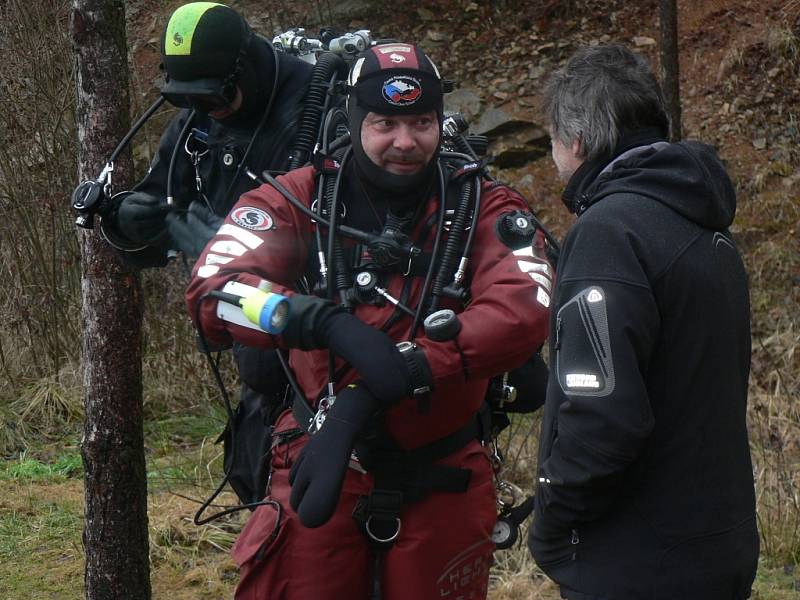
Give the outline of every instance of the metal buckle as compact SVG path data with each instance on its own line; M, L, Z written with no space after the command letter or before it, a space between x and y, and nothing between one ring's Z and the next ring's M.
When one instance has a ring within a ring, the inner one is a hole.
M336 397L335 395L329 395L324 397L319 401L317 411L312 419L311 419L307 430L309 435L313 435L323 426L327 413L334 404Z
M380 543L389 543L394 541L398 537L401 527L401 520L398 516L394 518L396 524L396 528L394 534L389 537L385 538L381 538L375 535L372 531L370 527L374 515L370 515L367 520L365 527L367 533L370 538L374 541Z

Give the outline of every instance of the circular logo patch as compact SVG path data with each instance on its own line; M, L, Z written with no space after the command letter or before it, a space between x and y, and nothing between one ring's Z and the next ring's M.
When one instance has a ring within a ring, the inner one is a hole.
M261 209L253 207L240 207L231 212L231 218L235 223L244 228L256 231L264 231L272 228L274 224L273 218L265 211Z
M422 92L422 88L419 80L413 77L405 75L397 75L385 81L382 87L382 93L384 98L391 104L397 106L406 106L414 104L421 96Z

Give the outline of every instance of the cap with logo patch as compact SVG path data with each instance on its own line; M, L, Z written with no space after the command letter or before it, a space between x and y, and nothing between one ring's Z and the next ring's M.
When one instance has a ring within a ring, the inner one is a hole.
M371 112L386 116L419 115L435 111L440 132L442 127L444 86L436 65L416 46L404 43L389 43L371 47L354 63L348 78L349 90L348 107L349 127L355 163L368 193L375 196L382 195L396 210L406 210L426 198L436 176L436 160L430 160L420 172L404 175L391 173L375 164L364 151L362 140L362 125L367 114Z
M419 114L434 110L441 114L443 102L443 84L438 70L431 60L416 46L402 43L391 43L372 47L357 61L351 70L348 82L351 88L350 103L354 102L358 107L381 114Z
M161 92L171 102L179 106L187 106L191 104L185 97L207 97L210 103L232 100L237 79L241 74L243 63L251 37L250 29L246 22L236 11L222 4L211 2L193 2L180 7L172 14L162 37L161 53L167 78Z

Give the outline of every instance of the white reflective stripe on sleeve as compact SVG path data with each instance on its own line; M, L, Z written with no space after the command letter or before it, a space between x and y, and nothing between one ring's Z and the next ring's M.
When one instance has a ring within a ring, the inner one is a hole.
M229 224L224 224L217 233L217 236L222 235L229 235L242 243L250 249L254 249L260 246L264 241L256 235L242 228Z
M210 253L206 255L205 263L208 265L219 264L226 264L235 259L229 256L222 256L215 254Z
M536 273L529 273L529 276L536 282L544 288L547 292L551 292L551 284L550 280L546 277L540 274Z
M255 330L263 331L263 329L248 319L244 314L241 308L225 302L218 301L216 315L222 320ZM259 289L249 285L234 281L230 281L225 284L223 292L234 294L242 297L246 297L258 292Z
M230 240L221 240L216 242L211 246L210 251L222 254L225 254L237 257L243 255L247 250L244 245L238 242Z
M550 297L548 293L539 286L537 289L537 301L541 304L547 308L549 308L550 304Z
M219 267L214 265L204 265L199 268L197 272L197 276L202 278L206 278L210 277L214 275L219 272Z
M550 268L546 263L525 261L517 261L518 265L521 270L526 273L533 271L537 271L545 274L549 276L550 274Z
M533 252L533 248L531 246L527 246L513 251L513 254L516 256L533 257L534 256Z

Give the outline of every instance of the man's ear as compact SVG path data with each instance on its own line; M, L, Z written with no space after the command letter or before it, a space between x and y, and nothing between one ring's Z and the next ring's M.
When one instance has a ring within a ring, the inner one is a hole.
M571 149L572 153L576 159L582 159L581 141L580 137L577 137L572 140Z

